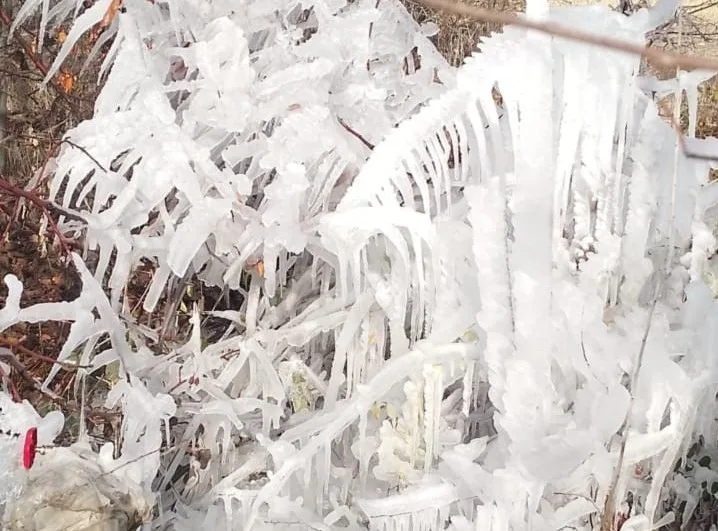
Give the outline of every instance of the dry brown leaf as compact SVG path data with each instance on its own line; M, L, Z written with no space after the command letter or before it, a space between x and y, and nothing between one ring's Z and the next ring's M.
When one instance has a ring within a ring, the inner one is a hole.
M113 0L107 10L102 20L99 25L102 30L107 27L113 22L114 18L122 3L122 0Z
M74 75L66 71L61 71L58 75L58 82L60 86L65 93L71 93L75 79Z

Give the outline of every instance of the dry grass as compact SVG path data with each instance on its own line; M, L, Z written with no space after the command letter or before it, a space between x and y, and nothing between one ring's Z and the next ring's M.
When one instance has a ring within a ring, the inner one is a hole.
M437 48L451 65L458 66L462 64L463 60L475 50L480 38L501 30L501 26L495 24L479 23L466 17L435 12L411 0L401 0L418 23L433 22L440 28L438 34L432 39ZM526 0L465 0L466 4L478 6L498 11L511 11L516 12L525 10Z

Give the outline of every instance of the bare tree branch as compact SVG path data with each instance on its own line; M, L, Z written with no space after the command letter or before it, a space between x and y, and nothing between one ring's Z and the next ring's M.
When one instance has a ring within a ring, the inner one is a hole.
M41 198L33 191L26 190L12 184L0 174L0 194L8 194L16 197L20 197L25 199L36 205L45 211L53 212L69 219L86 223L86 220L81 216L58 205L51 201Z
M650 61L657 66L672 67L688 70L700 69L718 71L718 60L693 56L660 50L643 45L638 45L618 39L588 33L572 29L556 23L530 20L516 13L501 12L474 6L450 0L413 0L418 3L431 8L489 23L517 26L554 36L640 56Z

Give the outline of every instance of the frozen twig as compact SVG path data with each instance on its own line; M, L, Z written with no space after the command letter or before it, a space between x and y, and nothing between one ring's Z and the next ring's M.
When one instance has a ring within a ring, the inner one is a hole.
M100 169L105 172L108 172L105 168L88 150L74 142L68 139L64 139L59 142L61 143L65 143L76 149L80 150L84 154Z

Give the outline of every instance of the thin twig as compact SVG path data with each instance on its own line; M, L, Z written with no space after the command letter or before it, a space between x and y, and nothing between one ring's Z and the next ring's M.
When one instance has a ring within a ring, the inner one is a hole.
M51 213L52 212L58 213L71 219L79 220L86 224L86 221L80 216L64 209L47 200L41 198L33 191L28 191L11 184L0 175L0 195L4 193L28 200L40 208L49 225L52 232L56 237L66 257L70 256L70 246L79 247L79 244L73 240L66 237L60 230ZM16 204L18 206L19 200ZM5 238L6 234L2 236Z
M56 364L67 370L76 370L80 368L88 369L92 369L92 365L83 365L76 363L59 361L50 357L37 353L24 346L2 338L0 338L0 343L12 351L14 349L24 355L32 357L49 363Z
M48 389L44 389L41 383L36 380L35 378L20 360L16 357L14 353L6 348L0 349L0 358L4 359L12 368L17 373L25 380L30 383L35 390L49 397L52 401L57 402L63 401L63 399L53 392Z
M622 40L579 31L553 22L545 22L528 19L515 13L501 12L447 0L412 0L418 3L431 8L489 23L517 26L554 36L640 56L659 66L680 68L684 70L691 70L700 69L718 71L718 60L675 53L632 43Z
M108 172L99 161L93 156L89 153L87 149L83 147L68 139L63 139L60 143L65 143L79 150L83 153L96 165L104 172Z
M359 133L350 126L342 119L338 117L337 119L340 124L345 129L364 144L368 149L373 150L375 146L367 140Z
M69 219L86 223L86 220L79 215L63 208L56 204L48 200L40 198L35 192L26 190L10 183L0 175L0 193L5 193L26 199L37 206L46 211L55 213L64 216Z

